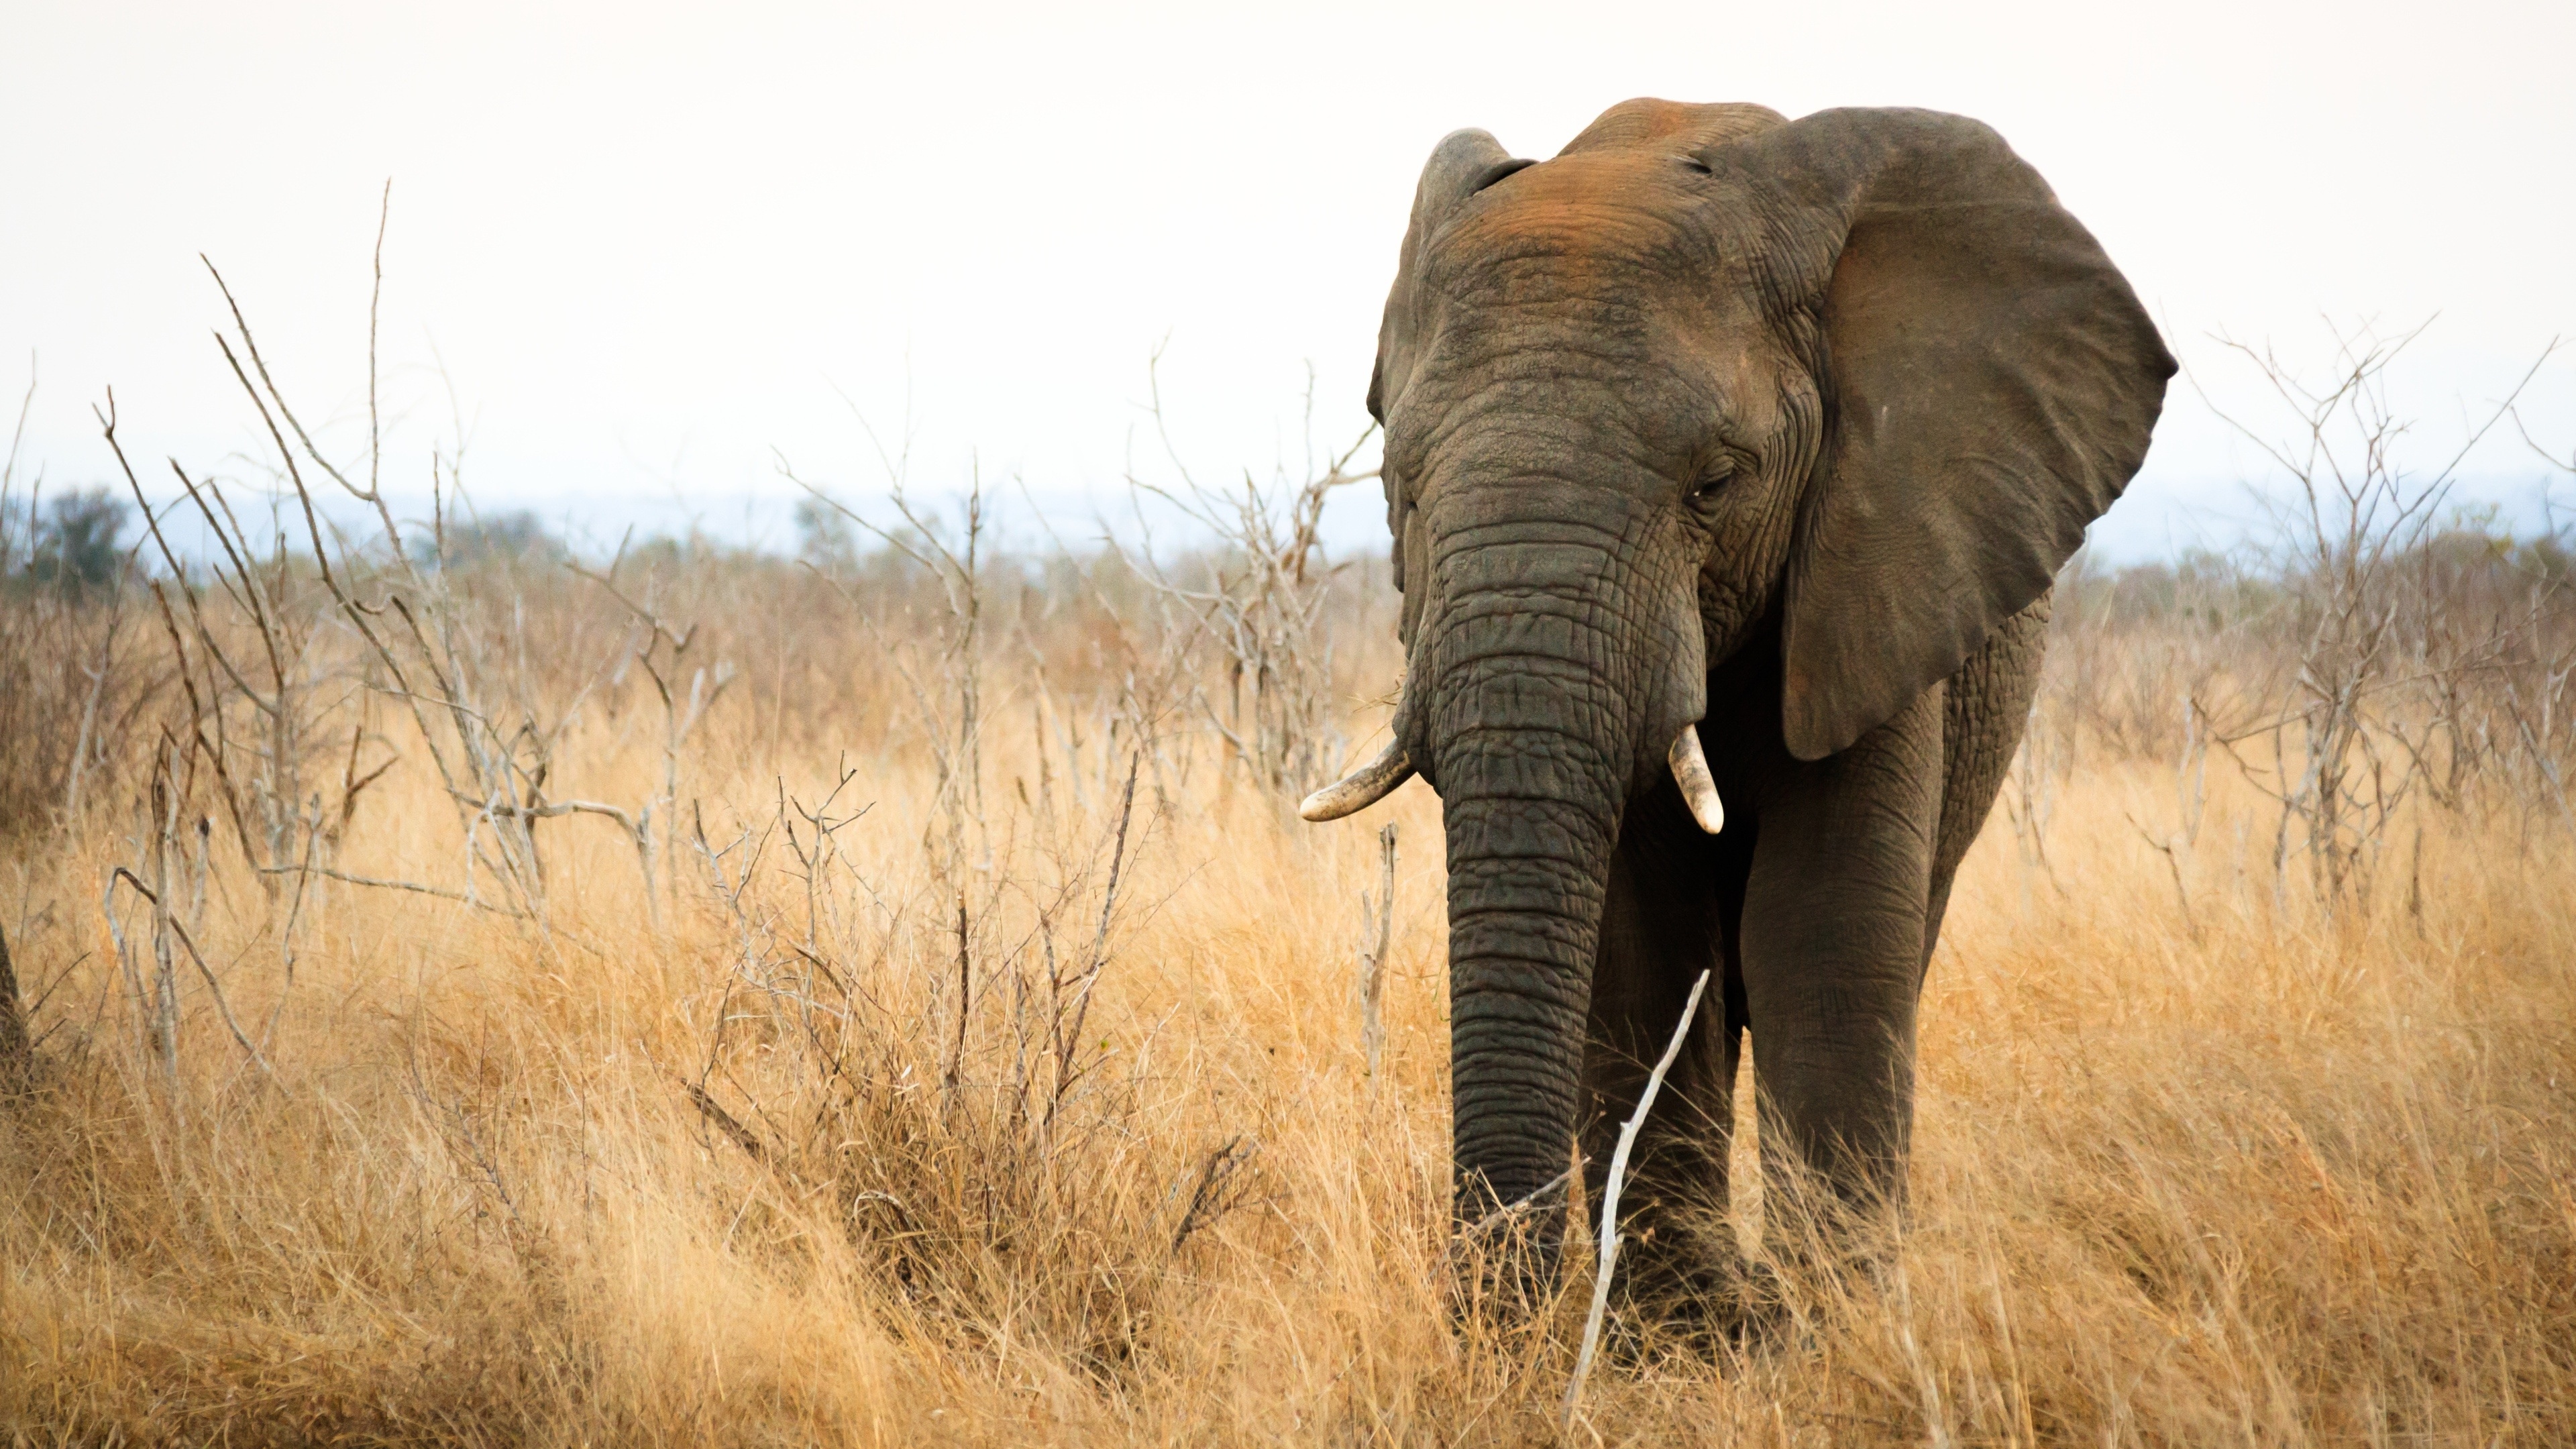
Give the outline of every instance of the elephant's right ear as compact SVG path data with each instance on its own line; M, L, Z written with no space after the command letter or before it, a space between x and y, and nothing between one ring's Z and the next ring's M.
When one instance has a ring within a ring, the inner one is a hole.
M1448 135L1435 147L1420 177L1401 251L1397 276L1387 300L1367 401L1368 411L1382 424L1409 382L1425 320L1420 281L1423 255L1431 238L1475 193L1536 162L1510 156L1486 130L1465 128ZM1382 474L1394 547L1395 583L1400 591L1405 587L1406 552L1404 531L1407 502L1402 481L1390 469Z

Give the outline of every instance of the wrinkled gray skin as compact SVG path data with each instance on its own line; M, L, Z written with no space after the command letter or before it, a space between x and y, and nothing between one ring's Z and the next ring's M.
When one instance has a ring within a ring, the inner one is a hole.
M1649 1219L1678 1202L1722 1206L1738 1049L1751 1032L1772 1170L1798 1159L1858 1205L1900 1197L1910 1128L1917 998L1956 866L1988 811L2033 695L2053 574L2140 465L2173 363L2129 286L2031 168L1981 123L1921 110L1835 110L1788 122L1764 108L1633 101L1607 112L1553 160L1515 161L1481 130L1444 139L1424 171L1384 324L1369 406L1384 425L1388 500L1409 665L1396 739L1443 800L1448 853L1456 1212L1469 1223L1557 1178L1580 1132L1596 1190L1613 1139L1702 969L1715 969L1706 1006L1657 1107L1629 1200ZM1727 816L1719 835L1697 828L1665 762L1676 732L1695 721ZM1637 1272L1706 1284L1712 1253L1642 1220Z

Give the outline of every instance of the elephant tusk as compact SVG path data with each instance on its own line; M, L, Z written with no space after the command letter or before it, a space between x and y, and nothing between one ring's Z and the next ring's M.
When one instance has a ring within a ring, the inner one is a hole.
M1724 828L1724 809L1699 741L1694 724L1686 724L1674 739L1668 753L1668 760L1677 784L1694 818L1705 832L1714 835Z
M1339 782L1314 792L1301 803L1300 816L1308 822L1323 822L1343 818L1381 800L1411 778L1415 771L1408 752L1399 741L1392 741L1377 758Z

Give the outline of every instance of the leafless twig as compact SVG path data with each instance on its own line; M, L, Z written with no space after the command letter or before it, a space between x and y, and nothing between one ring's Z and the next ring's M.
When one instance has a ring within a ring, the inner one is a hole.
M1605 1184L1597 1237L1598 1255L1592 1296L1576 1362L1562 1405L1561 1425L1569 1431L1596 1353L1610 1293L1620 1239L1617 1210L1633 1143L1688 1035L1710 975L1705 969L1695 982L1667 1048L1651 1072L1636 1107L1617 1139Z

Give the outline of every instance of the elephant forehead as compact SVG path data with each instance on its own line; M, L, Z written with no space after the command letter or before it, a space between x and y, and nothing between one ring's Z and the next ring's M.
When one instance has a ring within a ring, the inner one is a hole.
M1655 146L1668 151L1710 146L1745 138L1786 123L1784 115L1766 106L1745 103L1685 104L1655 98L1636 98L1611 107L1566 146L1561 154L1629 147Z
M1495 185L1437 238L1424 273L1428 352L1480 367L1511 353L1532 353L1531 365L1551 368L1582 354L1612 365L1682 366L1692 371L1739 377L1756 352L1768 356L1773 321L1757 252L1763 241L1758 207L1734 204L1726 182L1693 172L1670 156L1567 157L1532 167Z
M1721 263L1731 249L1723 240L1725 208L1711 192L1712 182L1674 157L1641 150L1565 156L1528 168L1487 189L1432 239L1426 275L1436 291L1455 297L1508 301L1602 283L1631 286Z

